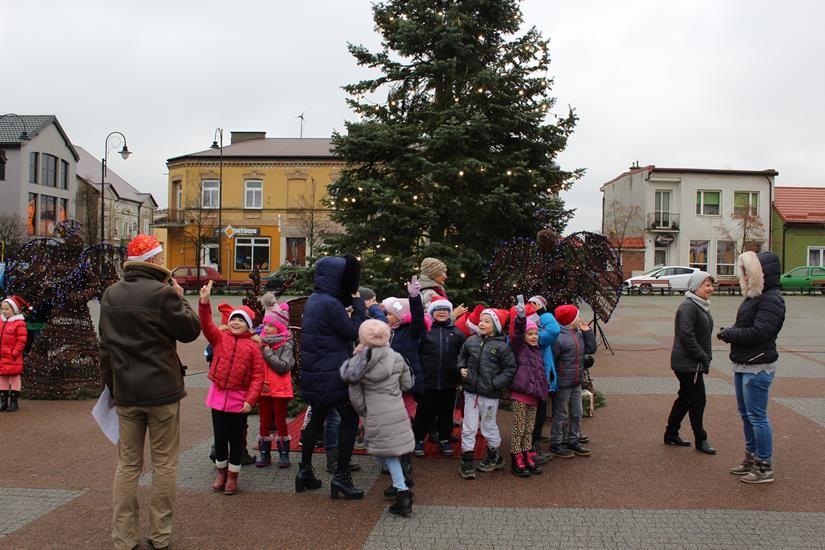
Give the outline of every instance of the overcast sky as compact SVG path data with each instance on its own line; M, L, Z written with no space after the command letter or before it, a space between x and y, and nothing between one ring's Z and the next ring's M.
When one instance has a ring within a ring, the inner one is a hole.
M163 207L167 202L166 158L208 148L216 126L229 130L264 130L269 137L298 137L297 115L305 111L304 137L325 137L353 117L346 107L340 86L364 76L346 50L347 41L377 47L369 2L361 0L237 1L192 0L90 1L0 0L0 113L55 114L72 140L100 158L106 135L113 130L123 131L134 154L127 162L115 157L109 165L137 188L152 193ZM653 0L597 1L525 0L522 5L527 25L536 25L551 42L552 70L559 113L570 103L582 119L559 163L567 169L586 168L587 174L563 198L578 211L570 230L597 229L600 224L600 184L621 173L634 161L662 166L754 169L777 168L779 185L825 186L825 70L824 2L744 0L665 2Z

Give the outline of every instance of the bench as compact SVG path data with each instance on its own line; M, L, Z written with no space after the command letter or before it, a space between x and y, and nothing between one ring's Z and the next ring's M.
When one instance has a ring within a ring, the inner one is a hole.
M809 296L815 293L821 293L825 294L825 280L814 280L810 282L810 286L808 289L808 294Z
M672 288L668 280L656 279L643 279L635 282L635 287L639 294L646 295L655 290L659 290L662 296L666 292L672 295Z
M720 292L724 290L728 292L729 295L737 294L741 294L741 287L738 278L720 278L716 280L715 287L716 291Z

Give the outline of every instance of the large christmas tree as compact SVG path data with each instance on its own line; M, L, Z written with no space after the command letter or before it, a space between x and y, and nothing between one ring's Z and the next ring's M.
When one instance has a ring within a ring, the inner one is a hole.
M349 104L360 120L346 124L347 133L333 135L336 151L348 163L340 178L329 187L334 219L343 224L347 232L329 241L334 251L351 251L362 258L366 278L381 293L396 292L424 256L437 256L449 264L449 292L463 300L480 289L487 263L499 242L519 236L532 236L548 222L539 223L533 213L546 208L565 214L554 195L581 174L560 169L555 160L574 128L576 118L571 108L562 117L554 114L547 42L535 28L521 31L522 15L517 0L401 0L374 4L373 17L384 47L375 53L360 45L348 46L359 64L378 73L375 77L345 86Z

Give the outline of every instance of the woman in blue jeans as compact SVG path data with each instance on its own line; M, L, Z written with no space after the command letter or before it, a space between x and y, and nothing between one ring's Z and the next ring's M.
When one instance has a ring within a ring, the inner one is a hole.
M738 263L740 282L745 298L738 310L735 323L732 327L720 329L718 338L731 345L730 358L733 368L738 409L743 422L746 452L742 464L729 470L732 474L742 476L741 481L748 483L769 483L774 481L772 462L772 429L767 414L770 387L774 378L779 356L776 347L776 339L783 325L785 317L785 304L780 289L779 281L781 270L779 258L772 251L758 254L748 251L739 256Z

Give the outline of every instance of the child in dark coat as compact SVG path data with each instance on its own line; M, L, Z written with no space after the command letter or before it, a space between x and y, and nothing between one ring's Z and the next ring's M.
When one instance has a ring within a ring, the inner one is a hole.
M519 294L515 308L516 314L513 337L511 344L516 356L518 367L511 386L511 395L513 415L513 424L511 444L511 473L520 477L526 477L531 474L542 474L542 469L535 463L535 451L531 448L532 436L538 405L547 395L548 383L546 378L542 352L539 346L538 325L533 321L528 321L523 296Z
M457 385L459 381L458 357L466 337L452 322L453 305L448 299L437 297L431 300L427 310L433 321L433 325L422 341L420 354L423 371L425 390L416 412L414 426L416 444L414 454L418 456L424 456L424 440L434 419L436 423L441 454L445 456L453 456L453 451L450 441L450 436L453 429L453 413L455 402Z

